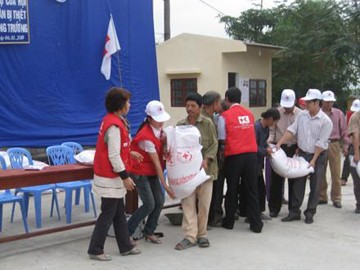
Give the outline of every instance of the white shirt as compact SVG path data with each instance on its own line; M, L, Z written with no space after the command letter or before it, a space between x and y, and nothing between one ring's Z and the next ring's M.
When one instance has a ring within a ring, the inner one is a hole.
M300 112L291 126L289 126L287 130L291 132L294 136L297 135L298 147L303 151L309 153L315 153L315 146L316 146L324 150L328 148L328 140L333 128L333 124L329 117L321 110L312 118L310 114L307 110L303 110L305 111Z
M149 140L142 140L144 141L139 141L138 146L143 150L148 153L156 153L156 151L155 144ZM150 126L151 128L155 136L155 137L159 139L161 134L161 130L159 130L155 128L151 125Z

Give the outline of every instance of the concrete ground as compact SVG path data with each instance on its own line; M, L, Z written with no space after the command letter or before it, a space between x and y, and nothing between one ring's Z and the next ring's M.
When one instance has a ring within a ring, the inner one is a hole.
M86 253L93 227L86 227L74 230L0 244L0 270L15 269L136 269L156 270L165 269L244 269L248 270L285 269L312 269L320 270L339 269L343 270L360 268L359 254L360 242L360 214L354 214L355 202L351 181L343 189L343 209L335 209L331 204L318 206L318 211L314 218L315 222L310 225L305 224L303 215L301 221L295 221L288 223L283 223L280 219L287 215L287 206L283 207L278 218L266 221L262 234L251 233L243 218L237 221L233 230L227 230L220 228L214 228L209 231L209 239L212 245L208 248L195 247L182 251L178 251L174 249L175 244L182 239L181 227L171 225L165 216L161 216L158 231L164 232L163 245L156 245L140 240L137 245L143 252L137 256L120 256L118 252L114 238L108 237L105 248L106 252L112 256L114 260L107 262L102 262L90 260ZM10 224L10 207L4 207L3 230L0 234L1 237L23 232L19 209L17 209L15 222ZM48 217L48 209L43 210L43 228L65 224L64 210L62 209L62 220ZM74 207L73 222L85 221L93 219L93 213L84 213L82 205ZM29 216L30 230L35 231L34 216L30 211ZM44 208L51 197L47 195L44 199ZM59 203L63 204L63 194L59 193ZM180 211L176 207L162 213Z

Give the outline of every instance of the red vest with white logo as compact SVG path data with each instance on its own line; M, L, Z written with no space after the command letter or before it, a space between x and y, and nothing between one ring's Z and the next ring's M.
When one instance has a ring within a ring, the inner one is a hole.
M131 172L137 175L156 176L157 174L155 167L148 153L141 149L138 144L141 141L147 140L152 142L155 146L156 151L163 169L164 169L165 165L163 158L163 153L162 144L161 140L156 137L152 129L149 124L145 124L137 134L131 143L131 151L135 151L141 153L144 158L142 162L139 162L131 158Z
M234 104L231 108L221 114L225 121L226 136L225 147L225 156L229 156L234 155L245 153L257 153L257 147L255 130L254 125L254 118L252 112L238 104Z
M112 178L118 177L119 175L113 171L113 168L108 157L108 145L104 142L104 137L109 127L113 125L118 127L120 129L120 133L121 145L119 151L122 160L124 164L126 169L128 170L130 166L129 162L130 158L130 139L128 131L123 121L118 116L113 113L108 113L103 119L102 123L100 127L99 133L96 146L96 150L94 160L94 173L99 176L103 177Z

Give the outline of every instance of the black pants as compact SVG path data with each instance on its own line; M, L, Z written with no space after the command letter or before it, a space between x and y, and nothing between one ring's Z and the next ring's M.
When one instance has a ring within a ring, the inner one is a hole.
M349 155L350 154L346 155L344 159L342 172L341 179L341 180L345 180L347 183L347 180L350 174L350 164ZM353 152L353 147L351 143L349 146L348 153Z
M281 209L282 205L283 194L284 184L284 177L283 177L279 175L271 168L271 172L270 191L269 200L268 204L270 212L272 212L279 213ZM281 147L284 151L288 157L293 157L295 154L297 147L297 145L288 146L286 145L282 145ZM293 180L291 179L289 180L288 181L288 186L289 198L291 197L291 194L293 189L292 184L293 186ZM291 205L291 203L289 199L289 209L290 209Z
M315 164L314 173L311 173L309 182L310 186L310 192L309 196L306 210L304 212L305 215L309 214L313 216L316 212L317 205L318 203L321 180L324 176L325 172L326 149L319 156ZM292 193L289 199L289 204L291 201L291 208L289 205L289 211L297 214L301 214L300 208L303 202L306 186L308 176L304 176L304 177L293 179ZM310 162L314 155L300 151L299 156L303 156L306 161Z
M238 205L238 190L240 178L244 185L247 198L246 210L246 214L250 224L253 227L262 227L263 224L260 217L257 176L257 153L246 153L242 154L225 157L225 173L227 184L227 190L225 200L225 209L226 215L222 224L228 228L232 228L235 220L234 217L236 209Z
M257 182L258 188L258 194L259 206L260 212L264 212L266 209L266 202L265 204L266 198L266 188L264 180L263 173L258 172ZM239 208L240 216L245 217L247 216L247 211L246 213L247 205L247 193L244 181L241 181L240 185L239 194Z
M112 223L114 228L115 236L120 253L126 252L130 250L134 247L131 243L129 237L127 224L125 214L124 200L116 198L105 198L101 197L101 212L98 218L93 232L88 250L88 254L99 255L104 253L104 246L108 231Z
M222 205L223 203L223 198L224 188L225 176L224 167L218 170L218 179L215 181L213 181L213 189L212 196L209 213L209 222L217 222L222 219L223 213Z

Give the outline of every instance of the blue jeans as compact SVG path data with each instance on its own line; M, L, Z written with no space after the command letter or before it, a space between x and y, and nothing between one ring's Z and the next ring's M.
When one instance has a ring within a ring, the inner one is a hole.
M144 229L144 235L150 235L154 234L162 208L164 204L164 194L157 176L142 176L134 175L133 179L136 185L136 189L142 201L142 206L135 211L132 215L128 222L129 235L132 235L135 231L140 222L148 216Z

